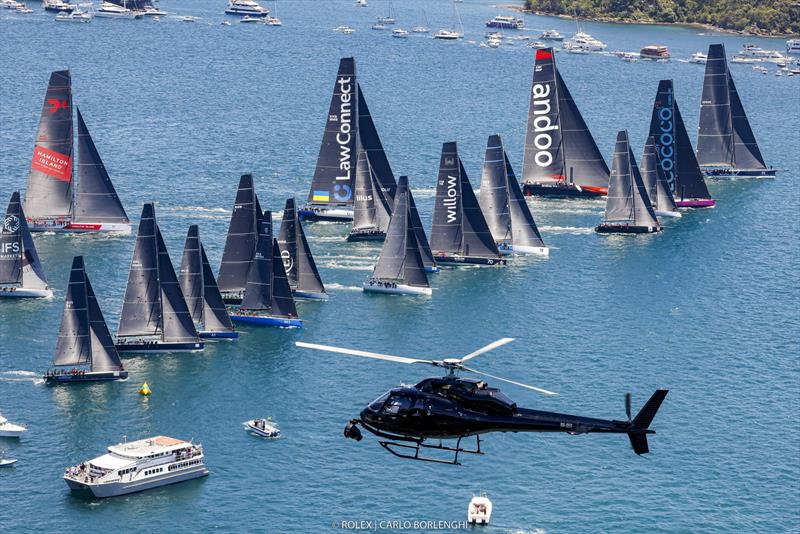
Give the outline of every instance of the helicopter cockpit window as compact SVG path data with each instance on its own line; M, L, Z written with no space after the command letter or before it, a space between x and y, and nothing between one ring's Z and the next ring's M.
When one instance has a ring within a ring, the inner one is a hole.
M387 414L394 415L405 413L412 409L414 404L414 400L410 398L401 396L396 396L389 399L384 408L384 412Z
M389 396L391 392L387 392L376 399L369 404L369 409L376 411L380 410Z

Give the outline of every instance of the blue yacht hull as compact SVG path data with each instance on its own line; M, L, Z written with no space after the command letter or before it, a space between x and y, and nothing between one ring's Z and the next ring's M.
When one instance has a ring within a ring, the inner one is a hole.
M134 342L132 343L119 343L115 345L118 352L123 353L155 353L176 352L199 351L204 349L204 343L200 342Z
M86 382L123 380L128 378L128 372L123 370L121 371L91 371L71 373L72 372L65 372L62 374L47 374L43 377L46 384L52 385L66 383Z
M292 328L298 328L302 326L302 321L298 319L292 319L279 317L231 314L231 319L235 322L245 324L249 324L261 326L274 326Z

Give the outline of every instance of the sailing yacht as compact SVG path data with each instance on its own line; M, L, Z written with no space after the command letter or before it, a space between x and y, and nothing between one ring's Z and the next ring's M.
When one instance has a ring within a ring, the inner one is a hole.
M667 180L666 175L662 166L654 137L650 134L645 144L640 169L640 173L651 204L657 216L679 218L683 215L678 211Z
M411 189L408 189L409 215L409 223L415 234L415 238L419 248L423 263L424 269L426 273L438 273L440 270L434 258L428 239L421 221Z
M30 232L20 200L19 192L13 192L5 216L1 222L0 229L0 298L45 298L50 297L54 294L49 287Z
M306 206L299 211L301 220L339 222L353 221L355 196L355 180L359 141L365 152L372 170L390 207L396 185L394 177L360 85L357 81L354 58L341 59L315 171Z
M200 338L219 339L236 339L240 336L234 329L216 282L202 243L199 237L199 230L197 225L191 225L187 234L180 269L179 283L190 313Z
M609 180L609 170L579 110L557 68L553 48L536 49L523 162L523 192L527 195L563 198L580 197L598 197L606 194Z
M217 280L219 289L222 295L225 304L234 305L240 304L246 287L248 270L255 252L258 235L259 222L264 218L254 187L252 174L246 174L241 176L236 195Z
M43 378L47 384L61 383L122 380L128 378L128 372L124 370L86 271L83 256L76 256L73 260L62 318L61 327L53 361L55 369L47 371ZM66 367L72 367L67 372Z
M602 223L594 229L599 233L614 233L633 234L658 232L662 229L657 219L630 146L627 130L618 132L614 153L605 210Z
M504 149L501 137L497 134L489 136L486 149L480 191L480 204L490 230L501 254L526 254L549 255L549 249L545 246Z
M665 175L677 207L705 208L714 206L716 201L711 197L693 149L674 94L673 80L660 80L654 103L649 132L655 142L660 164Z
M443 144L437 183L431 238L430 243L434 259L438 265L453 265L493 266L505 264L486 222L458 154L456 142L448 142Z
M463 38L464 34L463 26L457 6L457 2L454 0L453 3L454 15L454 19L457 23L458 31L456 28L448 29L441 29L434 34L434 39L445 40L455 40Z
M701 100L700 122L697 141L697 159L707 176L722 178L775 178L776 169L767 168L757 143L727 64L724 44L711 44L708 51L703 90Z
M278 243L281 252L281 256L290 287L295 298L301 298L319 300L327 300L328 296L324 287L295 207L295 202L292 197L286 200L279 232Z
M381 241L385 238L392 212L389 201L384 194L372 169L366 152L359 140L357 147L354 212L353 224L346 241Z
M267 326L292 327L302 327L302 322L298 316L288 279L277 240L273 238L271 212L265 211L259 225L259 231L255 254L248 269L246 289L240 306L231 312L231 319L235 322Z
M393 206L391 219L386 237L377 263L371 275L363 284L363 291L394 294L431 295L431 291L414 229L410 223L409 187L407 176L400 176Z
M80 232L103 232L130 233L131 225L81 113L77 109L78 133L77 139L78 155L77 177L73 180L73 123L71 77L69 71L56 71L51 74L41 114L34 151L27 182L25 209L31 231Z
M116 347L119 352L136 353L198 351L204 348L189 311L158 225L153 203L145 203L142 211L117 333Z

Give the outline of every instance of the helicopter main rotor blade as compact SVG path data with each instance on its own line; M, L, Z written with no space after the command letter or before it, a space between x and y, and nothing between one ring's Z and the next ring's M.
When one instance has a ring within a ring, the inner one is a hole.
M475 357L495 349L510 342L514 341L514 338L502 338L463 357L459 360L462 362L469 360Z
M529 389L546 395L553 396L558 395L557 393L547 390L518 382L493 375L480 371L470 368L461 366L461 368L466 371L489 377L498 380Z
M433 364L434 362L430 360L423 360L397 356L370 352L364 351L317 344L301 342L297 341L295 345L299 347L357 356L401 363L411 364L418 363Z

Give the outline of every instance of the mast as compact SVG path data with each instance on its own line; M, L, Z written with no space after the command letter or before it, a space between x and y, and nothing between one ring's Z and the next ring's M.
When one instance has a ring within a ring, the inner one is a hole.
M654 104L650 127L650 134L654 139L659 158L660 164L674 197L678 199L690 198L705 199L711 198L693 149L674 94L673 80L660 80Z
M235 330L226 308L212 271L202 243L200 243L200 254L202 270L203 288L203 309L202 318L203 330L207 332L232 331Z
M203 324L204 301L203 296L204 283L200 249L199 230L197 225L191 225L188 230L182 257L179 281L181 290L184 297L190 314L195 324Z
M523 182L528 183L559 182L576 184L580 186L603 188L608 187L609 171L595 141L556 66L553 48L537 49L531 89L523 168Z
M326 124L308 199L308 203L332 205L353 205L354 178L356 163L356 141L358 137L358 103L352 101L357 98L357 85L354 58L341 58L328 114Z
M483 166L483 171L480 188L480 205L486 218L487 223L495 242L511 242L512 224L509 208L509 199L507 186L506 163L502 142L500 136L495 134L488 137Z
M508 194L508 206L510 217L512 245L516 247L529 247L546 248L534 219L512 167L506 152L503 150L506 170L505 174Z
M161 334L162 318L160 299L158 253L156 238L156 221L153 203L145 203L143 207L138 229L132 260L117 333L118 337L157 335Z
M69 71L52 71L43 104L30 168L27 180L25 211L32 219L57 218L67 218L72 214L73 200L73 128L71 78Z
M77 222L95 222L130 223L128 218L84 121L80 110L76 107L78 123L78 166L75 205L73 220Z
M239 292L245 289L248 271L255 249L258 232L257 220L260 215L260 209L253 185L253 174L246 174L241 176L236 196L219 271L218 280L220 292Z
M407 176L401 176L398 183L393 209L393 213L384 243L377 263L372 274L372 279L387 280L401 280L404 285L423 287L429 287L428 281L414 230L409 224L410 207L408 200L408 180Z

